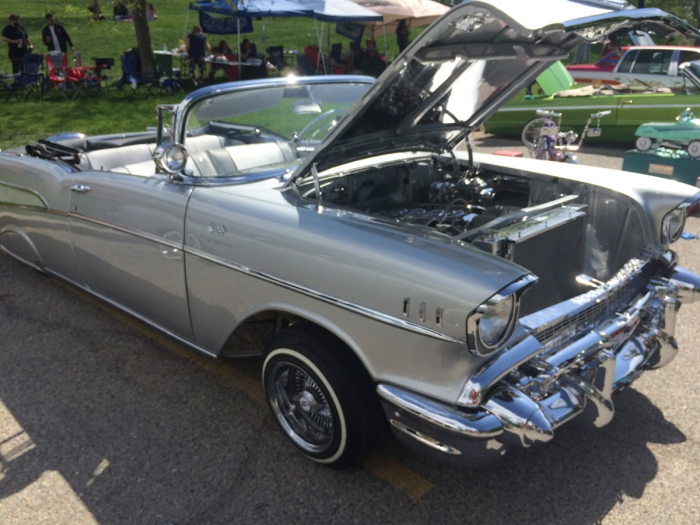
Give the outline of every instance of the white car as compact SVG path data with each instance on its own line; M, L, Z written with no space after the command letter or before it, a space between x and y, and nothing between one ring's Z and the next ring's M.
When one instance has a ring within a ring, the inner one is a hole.
M674 90L683 90L684 82L679 69L680 64L700 59L700 49L694 47L674 46L634 46L626 49L617 64L612 68L597 64L573 65L566 67L576 82L584 83L616 85L621 84L640 84L652 87L665 87Z

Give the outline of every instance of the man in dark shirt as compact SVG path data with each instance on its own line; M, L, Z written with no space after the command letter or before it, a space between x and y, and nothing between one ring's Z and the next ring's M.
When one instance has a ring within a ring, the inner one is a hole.
M12 64L13 74L20 73L23 69L23 57L31 50L31 43L26 31L19 23L19 15L11 14L9 17L9 24L2 30L2 41L8 43L8 55Z
M55 51L59 51L66 53L69 46L74 52L74 47L70 38L66 30L60 25L55 23L54 18L52 14L46 14L45 17L47 24L42 31L42 40L47 46L49 52Z

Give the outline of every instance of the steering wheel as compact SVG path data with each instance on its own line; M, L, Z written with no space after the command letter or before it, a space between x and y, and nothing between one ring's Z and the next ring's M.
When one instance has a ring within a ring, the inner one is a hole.
M335 115L345 115L349 110L342 108L335 108L324 113L316 117L301 130L296 137L296 140L312 140L316 135L322 131L326 131L326 134L336 127L341 118L335 118L328 123L324 123L324 120ZM310 133L308 137L304 136Z

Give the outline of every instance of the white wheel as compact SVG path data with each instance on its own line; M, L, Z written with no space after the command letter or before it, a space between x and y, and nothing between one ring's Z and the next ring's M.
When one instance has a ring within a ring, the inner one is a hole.
M687 151L689 156L693 158L697 158L700 157L700 141L693 141L688 144Z
M371 448L381 435L382 419L381 409L372 384L365 370L348 355L349 350L337 340L315 327L302 323L281 332L271 339L267 346L267 355L263 367L263 385L272 413L286 437L306 456L316 462L339 469L357 463Z
M636 141L636 148L640 151L646 151L650 149L653 143L651 139L647 137L639 137Z

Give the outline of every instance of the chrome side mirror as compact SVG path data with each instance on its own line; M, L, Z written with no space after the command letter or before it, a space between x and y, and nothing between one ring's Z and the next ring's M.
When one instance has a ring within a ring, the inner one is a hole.
M171 124L169 133L172 134L173 126L174 115L175 109L179 106L176 104L162 104L157 106L157 130L156 144L158 145L162 144L164 132L166 129L164 123L164 114L166 111L171 113ZM175 138L171 137L171 142Z
M165 143L157 146L153 154L153 159L158 169L162 172L167 173L169 181L174 180L176 174L180 172L185 168L188 158L188 153L186 149L182 144L174 143Z

